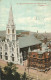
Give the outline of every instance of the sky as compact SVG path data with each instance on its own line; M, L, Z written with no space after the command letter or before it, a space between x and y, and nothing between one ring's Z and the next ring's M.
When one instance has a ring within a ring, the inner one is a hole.
M6 30L6 28L8 23L9 13L11 5L12 5L13 14L14 18L14 22L15 24L16 30L25 30L35 32L37 32L38 29L38 32L51 32L51 0L0 0L0 30Z

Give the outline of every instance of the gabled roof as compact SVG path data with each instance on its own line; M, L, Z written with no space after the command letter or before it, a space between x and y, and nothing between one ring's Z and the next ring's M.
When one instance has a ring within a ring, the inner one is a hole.
M40 41L33 36L35 35L30 35L28 36L21 37L17 38L19 39L19 47L21 48L30 46L34 45L39 44L42 42Z

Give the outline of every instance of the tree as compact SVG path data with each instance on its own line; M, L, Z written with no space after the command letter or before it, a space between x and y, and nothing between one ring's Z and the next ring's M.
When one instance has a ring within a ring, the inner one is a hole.
M0 80L5 80L4 76L5 76L1 67L0 68Z
M18 69L15 64L14 64L11 62L6 64L8 65L4 67L4 71L5 77L6 80L17 80L15 79L20 80L20 75L16 70Z
M22 76L22 80L26 80L26 73L24 71L24 74Z
M7 66L4 67L4 70L5 74L15 74L17 68L16 67L13 63L9 62L11 63L7 63Z

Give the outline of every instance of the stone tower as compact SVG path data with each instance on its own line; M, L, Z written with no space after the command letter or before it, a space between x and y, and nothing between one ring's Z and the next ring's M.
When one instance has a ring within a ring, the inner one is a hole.
M7 23L6 34L6 39L10 41L16 41L16 31L14 23L13 14L12 10L12 6L11 6L9 14L8 25Z

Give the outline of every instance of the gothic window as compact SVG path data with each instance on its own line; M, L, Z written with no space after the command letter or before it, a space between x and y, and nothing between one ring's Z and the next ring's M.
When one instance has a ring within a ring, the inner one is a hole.
M11 41L9 44L9 47L13 46L12 45Z
M13 42L15 39L15 35L12 35Z
M24 59L26 59L26 51L24 51Z
M5 60L8 60L8 56L6 51L5 56Z
M12 61L14 61L14 57L12 57Z
M14 33L14 29L13 28L12 33Z
M22 57L20 60L20 63L22 63Z
M14 48L12 46L12 51L14 51Z
M2 59L2 52L0 52L0 59Z
M12 61L14 61L14 54L12 54Z
M18 47L17 49L17 57L18 55Z
M5 46L5 50L9 49L8 48L6 43Z
M0 52L2 49L2 47L0 47Z
M7 43L9 40L10 39L7 39Z
M10 33L10 30L8 28L8 33Z

